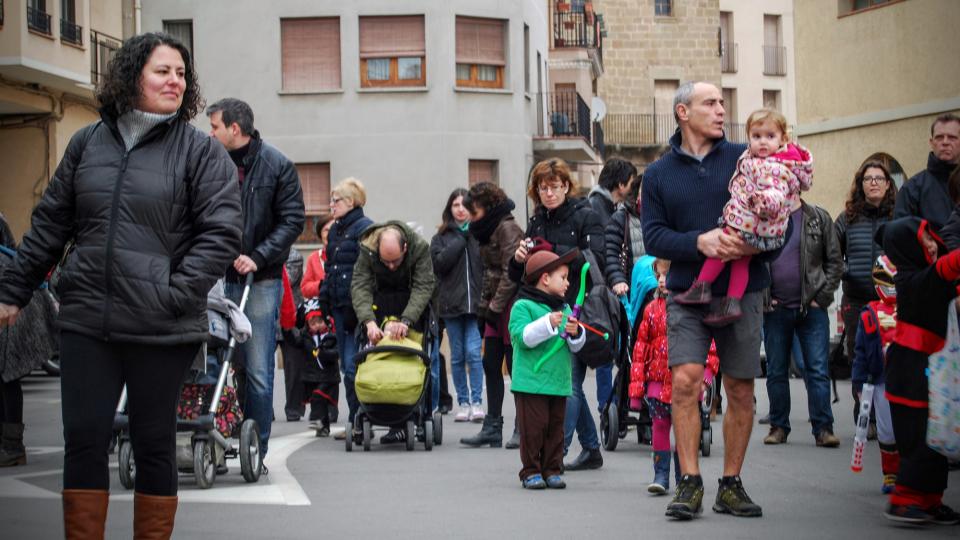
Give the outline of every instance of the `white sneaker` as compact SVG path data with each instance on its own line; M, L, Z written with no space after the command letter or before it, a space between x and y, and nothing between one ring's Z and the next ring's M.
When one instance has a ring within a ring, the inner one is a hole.
M482 423L485 417L485 413L483 410L481 405L477 404L470 405L470 410L469 421L476 423Z
M457 422L466 422L471 420L471 409L469 405L460 405L455 416L454 421Z

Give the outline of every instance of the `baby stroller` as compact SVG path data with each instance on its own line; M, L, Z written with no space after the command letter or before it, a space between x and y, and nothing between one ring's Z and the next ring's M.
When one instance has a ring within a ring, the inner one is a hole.
M639 445L649 445L652 441L652 422L644 401L640 400L640 408L631 407L628 392L630 380L630 370L631 366L629 355L620 355L617 360L616 365L617 370L610 396L600 415L600 433L602 446L608 451L614 451L617 447L619 440L626 437L630 426L635 426ZM638 413L635 418L630 413Z
M210 328L210 340L202 345L200 357L205 364L209 354L219 366L218 377L205 380L202 374L193 374L184 389L178 409L177 432L191 432L189 446L184 453L178 448L178 469L182 472L192 472L200 489L207 489L213 486L219 468L225 466L225 459L239 456L242 476L247 483L257 482L263 469L259 447L258 425L253 418L242 419L242 414L236 406L235 382L228 381L237 342L237 327L249 329L249 323L243 315L253 279L253 272L247 275L238 311L223 307L233 304L223 297L222 284L218 283L208 296L208 317ZM119 475L122 486L128 490L134 487L136 465L128 430L128 418L126 414L126 387L124 387L114 420L114 430L119 432ZM239 447L235 447L227 438L239 437ZM182 463L182 455L187 455L189 463ZM243 320L229 320L231 311L234 318ZM247 332L240 341L250 336Z
M353 423L346 424L345 450L351 452L354 444L362 444L364 451L370 451L375 426L394 427L405 425L406 451L412 451L418 438L422 440L425 450L431 451L434 445L442 444L442 417L439 410L431 415L430 398L431 382L430 369L433 340L428 332L420 333L410 329L407 338L397 340L385 336L377 345L359 351L356 357L357 373L355 381L357 397L360 404ZM362 427L362 434L358 436L354 434L354 423Z

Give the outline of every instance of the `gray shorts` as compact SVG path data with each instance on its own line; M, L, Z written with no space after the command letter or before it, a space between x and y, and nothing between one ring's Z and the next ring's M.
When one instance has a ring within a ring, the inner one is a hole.
M720 365L720 371L726 376L737 379L753 379L761 374L760 363L760 350L763 315L763 292L752 292L744 295L741 304L743 316L739 321L722 328L712 328L703 324L702 320L709 312L708 306L687 306L674 303L672 293L667 300L667 323L669 366L673 367L678 365L694 363L705 365L708 351L712 340L716 342ZM715 308L721 299L715 298L710 307Z

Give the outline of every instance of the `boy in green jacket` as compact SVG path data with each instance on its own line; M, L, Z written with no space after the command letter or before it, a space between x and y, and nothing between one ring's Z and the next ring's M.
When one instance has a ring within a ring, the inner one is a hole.
M511 310L508 326L514 353L511 389L515 397L520 438L520 453L523 466L519 474L523 487L528 489L565 488L565 483L561 477L566 399L572 392L571 353L579 350L586 339L575 318L570 317L571 309L565 304L564 295L568 287L568 264L580 254L575 248L561 256L549 251L539 251L526 258L524 283ZM560 330L565 331L567 338L561 337Z

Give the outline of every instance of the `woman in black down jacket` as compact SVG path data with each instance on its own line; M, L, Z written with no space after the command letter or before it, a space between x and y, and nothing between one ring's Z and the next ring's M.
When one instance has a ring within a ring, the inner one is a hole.
M881 162L870 160L861 165L854 178L844 212L836 218L836 229L845 266L842 281L843 294L840 307L846 334L846 349L848 358L852 361L857 324L863 307L870 301L878 299L872 277L873 262L883 253L882 247L873 240L878 227L892 218L896 199L896 187L887 169Z
M126 383L131 440L137 467L134 501L134 537L170 537L177 505L176 410L182 379L208 333L206 314L206 294L239 252L241 232L240 198L236 171L222 145L188 123L203 106L189 50L166 34L146 34L130 38L117 52L97 93L102 120L75 133L37 208L12 266L0 277L0 325L9 324L59 258L68 240L75 246L66 256L58 288L60 299L62 413L65 439L63 506L66 537L102 538L107 510L109 482L108 453L115 407Z
M589 250L601 261L604 247L603 227L598 216L584 199L571 198L575 193L576 187L571 178L569 168L563 160L554 158L539 163L532 169L528 195L536 207L526 230L526 239L541 238L552 244L554 253L564 253L572 249ZM583 391L583 382L588 368L583 361L573 356L573 393L567 400L564 433L564 454L572 441L574 428L579 435L582 451L580 455L572 461L564 464L565 470L595 469L601 467L603 462L600 452L596 425ZM582 255L569 266L570 283L566 295L568 304L574 305L580 286L579 282L580 270L585 260ZM522 241L510 263L510 278L517 282L521 280L528 249Z

